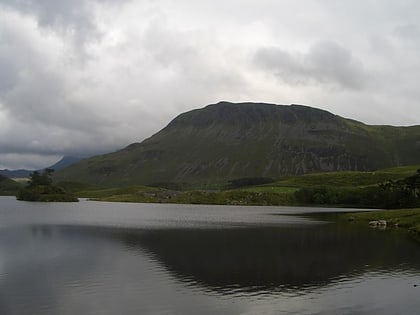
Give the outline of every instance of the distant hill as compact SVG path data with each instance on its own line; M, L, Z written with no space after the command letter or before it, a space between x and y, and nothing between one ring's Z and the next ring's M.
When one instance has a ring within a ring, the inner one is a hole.
M354 120L344 118L323 110L301 105L279 105L259 103L235 103L222 102L181 114L173 120L162 130L140 143L134 143L119 151L86 159L57 172L56 179L111 186L137 184L149 184L166 182L187 183L224 183L231 179L249 177L276 177L289 174L295 175L323 171L370 171L382 168L416 164L420 164L420 126L402 127L368 125Z
M58 171L69 166L78 162L83 158L72 156L64 156L63 158L54 164L48 167L49 169L53 169L54 171Z
M5 170L0 170L0 175L3 176L10 178L26 178L34 171L30 170L22 169L17 170L13 170L3 169Z
M17 170L13 170L3 169L5 170L0 170L0 175L10 178L28 178L29 176L34 170L21 169ZM63 158L56 163L46 168L54 169L56 171L60 170L73 164L81 160L81 158L80 157L68 156L64 156Z

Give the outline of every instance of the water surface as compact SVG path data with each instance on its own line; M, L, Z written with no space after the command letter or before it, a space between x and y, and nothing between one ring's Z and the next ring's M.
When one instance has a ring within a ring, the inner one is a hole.
M79 203L39 203L19 202L3 196L0 200L0 314L282 314L417 314L420 307L420 289L414 285L420 284L420 246L401 233L377 230L345 224L327 223L294 214L306 212L333 211L338 209L320 209L273 207L249 207L102 203L83 200Z

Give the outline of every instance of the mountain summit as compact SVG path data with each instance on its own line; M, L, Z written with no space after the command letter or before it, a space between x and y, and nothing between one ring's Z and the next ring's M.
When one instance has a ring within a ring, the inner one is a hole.
M150 184L161 182L185 182L192 183L223 182L240 177L274 177L290 174L301 174L320 171L368 171L380 168L420 163L420 126L402 127L367 125L357 121L343 118L326 111L307 106L297 105L279 105L260 103L238 103L221 102L181 114L174 119L162 130L140 143L132 144L120 151L83 160L59 172L56 177L61 180L73 180L105 185Z

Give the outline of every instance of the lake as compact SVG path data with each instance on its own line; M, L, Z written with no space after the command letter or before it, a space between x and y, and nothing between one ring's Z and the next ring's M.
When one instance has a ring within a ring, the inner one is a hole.
M306 212L323 212L344 211L339 209L181 205L106 203L82 200L78 203L40 203L20 202L11 197L0 197L0 314L246 314L418 314L420 307L420 245L401 233L367 228L349 224L329 223L298 214Z

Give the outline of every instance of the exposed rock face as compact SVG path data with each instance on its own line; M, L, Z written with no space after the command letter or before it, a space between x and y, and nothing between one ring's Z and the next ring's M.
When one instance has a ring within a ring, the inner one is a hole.
M273 177L288 174L301 174L317 171L335 171L348 170L363 171L408 164L420 163L420 126L407 127L371 126L352 120L343 118L323 110L299 105L279 105L255 103L235 103L222 102L181 114L159 132L141 143L135 143L117 152L84 160L57 174L59 179L81 180L93 183L109 184L148 184L158 182L222 182L233 178L266 176Z

